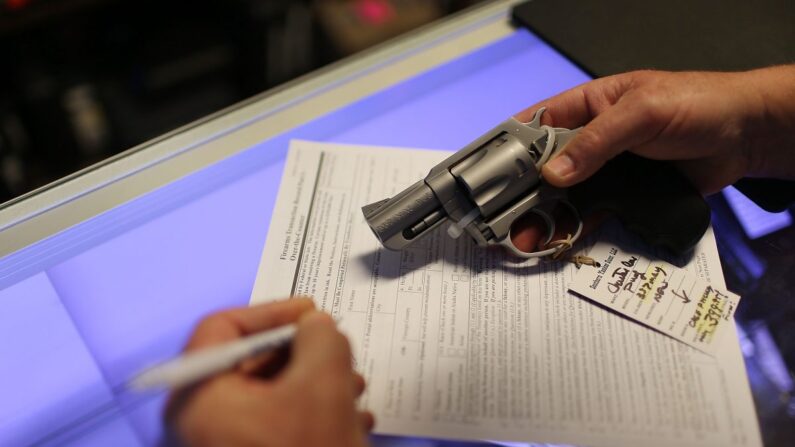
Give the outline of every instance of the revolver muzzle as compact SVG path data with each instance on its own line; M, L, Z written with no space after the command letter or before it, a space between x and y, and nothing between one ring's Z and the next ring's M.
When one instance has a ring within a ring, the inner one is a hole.
M368 224L376 236L386 248L393 250L401 250L420 237L446 220L447 216L442 206L430 188L424 181L420 180L394 197L376 202L362 207L362 211Z

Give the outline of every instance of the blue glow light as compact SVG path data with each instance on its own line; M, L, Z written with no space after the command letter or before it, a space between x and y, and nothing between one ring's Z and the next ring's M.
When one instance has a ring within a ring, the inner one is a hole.
M587 76L531 34L520 30L509 37L320 118L83 223L71 229L0 260L0 353L3 359L0 374L0 442L26 443L45 438L59 444L71 442L87 445L139 445L154 445L161 436L160 414L162 398L128 409L112 391L139 369L176 354L199 318L217 309L247 304L267 231L288 144L294 138L334 142L456 150L492 126L532 103L587 80ZM72 433L75 418L90 418L101 405L116 407L116 415ZM58 368L41 359L58 359Z
M734 212L739 222L750 239L756 239L767 235L787 227L792 224L792 217L788 211L775 213L769 212L761 208L735 188L731 186L722 190L723 195Z

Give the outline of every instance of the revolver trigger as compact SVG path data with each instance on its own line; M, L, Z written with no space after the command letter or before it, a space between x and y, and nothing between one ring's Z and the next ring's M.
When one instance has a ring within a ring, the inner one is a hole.
M515 255L522 258L551 257L554 261L560 258L582 234L583 222L577 210L567 201L564 200L559 202L569 208L578 223L574 234L570 234L564 239L552 241L555 234L556 224L552 215L542 208L535 208L527 211L527 213L532 213L542 218L546 226L547 234L543 244L545 248L537 251L532 251L526 252L516 247L513 242L511 233L498 243L502 245Z

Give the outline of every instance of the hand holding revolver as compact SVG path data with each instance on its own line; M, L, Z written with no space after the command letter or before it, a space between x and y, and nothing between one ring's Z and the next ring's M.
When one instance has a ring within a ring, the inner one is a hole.
M501 244L522 258L560 253L566 245L549 246L556 226L552 210L557 202L565 204L577 220L600 209L617 214L629 229L641 234L647 241L678 253L686 252L696 244L709 224L709 210L700 193L712 193L746 175L793 178L792 162L776 143L786 139L791 149L792 97L793 66L738 73L694 73L634 72L589 82L534 106L496 128L435 167L426 178L394 198L362 208L374 232L388 248L401 249L447 220L452 220L449 232L454 237L466 231L480 245ZM536 246L539 232L528 215L540 216L547 231L539 250ZM569 244L579 236L583 227L580 222L569 234ZM581 129L567 130L584 124Z

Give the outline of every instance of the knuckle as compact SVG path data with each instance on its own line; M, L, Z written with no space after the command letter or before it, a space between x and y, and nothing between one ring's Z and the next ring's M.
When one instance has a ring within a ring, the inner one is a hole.
M659 104L661 99L662 93L657 87L649 87L643 89L637 90L633 98L634 103L639 112L643 113L644 115L648 115L652 114Z
M633 99L634 103L634 114L639 126L644 130L658 127L660 123L664 121L667 113L666 102L666 93L657 87L639 90Z
M224 314L220 313L216 313L218 314L213 314L202 319L197 325L195 333L197 334L206 333L210 333L216 331L220 327L225 326L227 320Z
M656 70L646 69L640 69L642 70L637 70L627 73L626 75L631 84L637 86L646 84L652 81L659 76L660 72Z

